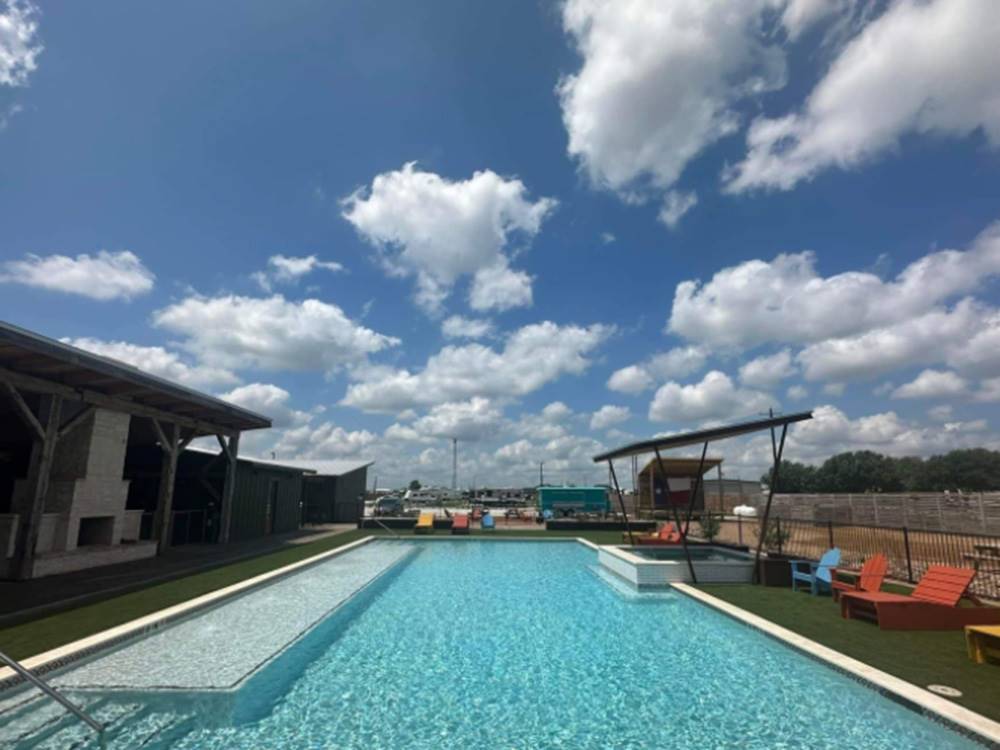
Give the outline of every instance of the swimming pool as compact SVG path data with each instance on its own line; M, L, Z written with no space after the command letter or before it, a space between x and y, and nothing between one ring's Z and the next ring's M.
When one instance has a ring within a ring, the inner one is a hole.
M625 592L601 579L595 551L575 542L454 541L430 540L421 544L379 540L114 652L64 670L55 680L102 715L123 717L114 725L109 747L154 750L244 750L250 748L714 748L972 748L980 746L851 679L683 595ZM72 748L67 738L86 741L84 728L59 721L18 747ZM278 651L271 657L258 629L269 629L276 610L295 622L270 642ZM142 674L169 651L179 668L148 679ZM242 631L250 631L254 653L230 669ZM359 562L368 567L347 586L334 583ZM32 713L21 709L9 714L26 728ZM316 623L289 643L289 634L312 621ZM100 682L117 681L118 689L110 690ZM330 615L322 612L344 600Z

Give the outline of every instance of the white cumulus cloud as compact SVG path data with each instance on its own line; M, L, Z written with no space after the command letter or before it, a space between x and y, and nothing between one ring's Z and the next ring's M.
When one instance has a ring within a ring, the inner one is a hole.
M453 315L445 319L441 326L442 334L449 338L468 338L472 339L481 338L491 335L494 330L494 324L488 319L472 319L457 315Z
M757 388L772 388L782 380L792 376L797 372L789 349L784 349L774 354L761 356L746 363L740 367L739 374L741 382L745 385Z
M658 216L659 220L668 227L672 229L678 225L683 216L696 206L698 201L697 196L694 192L684 192L673 190L667 192Z
M270 292L275 283L296 283L303 277L317 270L321 269L336 273L345 271L344 266L338 262L321 260L316 255L300 256L286 256L279 254L269 257L267 270L254 273L252 277L265 291Z
M351 384L342 403L370 411L394 413L407 408L467 400L477 396L485 398L511 398L525 395L566 374L581 374L590 366L588 355L607 339L614 328L598 324L587 327L572 325L562 326L546 321L518 329L508 337L500 352L476 342L461 346L447 346L429 358L423 369L418 371L380 367L360 368L354 372L359 381Z
M170 351L160 346L143 346L121 341L107 341L89 337L60 339L65 343L101 356L125 363L156 376L190 387L199 388L209 388L234 384L240 381L234 373L227 369L185 362L178 353Z
M476 397L463 402L452 402L436 405L424 416L413 422L413 428L418 434L440 438L455 438L466 441L473 441L482 439L496 433L503 421L502 413L485 398Z
M892 394L892 398L921 399L944 398L958 396L965 392L968 383L955 372L926 369L920 373L914 380L895 389Z
M7 261L0 265L0 283L15 283L50 290L81 295L101 301L120 299L127 300L149 292L153 288L155 277L143 264L137 255L128 251L115 252L101 251L94 255L80 254L75 257L56 255L43 256L28 254L24 259Z
M728 418L753 414L774 405L774 400L766 394L758 391L737 388L730 377L716 369L707 373L699 383L684 385L672 381L664 384L657 390L649 407L648 417L651 421L660 422L689 421Z
M291 394L286 390L273 384L253 383L238 387L220 395L221 399L270 418L275 428L306 424L312 419L312 415L306 412L296 410L289 405Z
M604 405L592 414L590 421L590 429L595 431L604 430L614 425L628 420L632 416L629 407L610 405Z
M987 279L1000 274L1000 224L993 224L981 233L966 251L946 250L930 253L910 264L891 281L884 281L873 273L853 271L826 277L817 274L813 253L781 254L772 261L752 260L719 270L708 282L686 281L677 285L668 327L671 332L715 346L747 349L769 341L805 343L853 334L910 319L959 294L974 290Z
M369 355L400 344L398 339L378 333L351 320L338 306L313 299L296 302L290 301L279 295L263 298L227 295L216 297L191 296L154 313L154 325L186 337L182 345L206 363L231 368L254 367L271 370L303 370L334 371L341 367L364 363Z
M516 178L507 179L489 170L479 171L467 180L452 181L432 172L420 171L412 161L398 170L376 175L370 187L356 192L343 201L343 215L371 245L377 248L386 270L397 276L417 276L417 303L429 312L438 312L458 278L484 273L478 280L478 292L474 299L477 309L501 309L530 303L530 279L507 267L509 246L518 237L533 239L557 204L552 198L529 199L526 186ZM498 289L514 293L511 297L498 296ZM529 284L526 297L523 284Z
M0 85L13 86L25 86L30 75L37 67L37 58L43 48L38 39L38 7L29 0L9 0L0 3Z
M785 55L777 44L769 44L760 32L762 12L772 4L770 0L743 0L733 3L698 0L569 0L563 6L563 25L583 59L580 69L560 82L558 91L569 142L568 153L579 161L595 185L626 194L650 188L665 190L674 185L688 163L712 143L738 129L737 104L748 97L783 86L785 79Z
M898 147L901 138L910 133L959 137L981 130L992 149L1000 146L1000 45L1000 5L994 0L897 0L844 48L799 111L777 118L756 119L747 134L748 156L727 173L727 189L736 192L754 188L789 188L829 167L852 168Z

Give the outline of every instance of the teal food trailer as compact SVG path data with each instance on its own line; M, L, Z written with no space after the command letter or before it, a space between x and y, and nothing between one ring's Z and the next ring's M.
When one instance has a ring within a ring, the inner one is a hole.
M610 509L607 488L602 486L543 486L538 488L538 498L539 508L542 512L549 510L556 516L580 513L607 513Z

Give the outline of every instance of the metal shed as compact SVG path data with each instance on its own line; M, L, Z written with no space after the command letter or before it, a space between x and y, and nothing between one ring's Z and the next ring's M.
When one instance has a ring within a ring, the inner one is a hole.
M357 523L363 517L364 495L367 485L367 470L374 462L370 461L329 460L292 460L284 463L310 472L303 477L303 522L312 524L331 523Z
M638 494L637 511L641 514L670 511L674 506L686 508L693 499L693 510L701 510L705 509L704 484L695 481L700 471L702 476L722 463L721 458L706 458L702 464L698 458L663 458L661 470L656 459L651 460L638 474ZM696 495L691 497L692 490Z

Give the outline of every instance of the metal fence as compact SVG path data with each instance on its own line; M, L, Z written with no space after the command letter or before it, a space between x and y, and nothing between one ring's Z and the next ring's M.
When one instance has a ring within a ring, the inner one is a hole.
M769 551L795 557L818 559L825 550L835 546L841 549L843 566L857 568L869 557L877 553L884 553L889 561L889 576L900 581L917 582L930 565L936 564L975 568L978 572L970 589L977 595L992 599L1000 599L1000 535L974 534L943 531L928 531L899 526L879 526L829 521L806 521L772 516L773 529L768 536ZM722 520L717 540L756 546L758 538L759 521L753 517ZM696 524L692 533L699 532Z
M1000 535L1000 492L967 493L947 493L874 493L852 494L775 494L772 505L772 515L776 514L785 519L808 521L831 521L842 524L853 524L975 534ZM761 507L765 498L761 497L755 504Z

